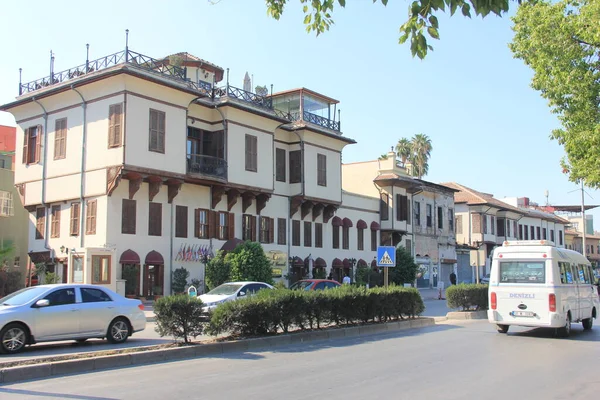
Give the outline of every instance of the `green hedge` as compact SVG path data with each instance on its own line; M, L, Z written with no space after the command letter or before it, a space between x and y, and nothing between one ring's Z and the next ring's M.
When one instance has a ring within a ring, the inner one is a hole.
M416 289L391 286L387 291L382 288L367 289L363 287L344 286L321 291L265 290L250 298L222 304L218 306L212 314L210 323L205 332L212 335L226 333L236 336L253 336L289 332L291 328L306 329L318 329L325 325L337 326L357 323L382 322L407 317L411 318L420 315L425 309L421 296Z
M451 308L462 308L463 311L472 310L488 310L488 285L480 284L460 284L458 285L453 285L447 288L446 293L447 305Z

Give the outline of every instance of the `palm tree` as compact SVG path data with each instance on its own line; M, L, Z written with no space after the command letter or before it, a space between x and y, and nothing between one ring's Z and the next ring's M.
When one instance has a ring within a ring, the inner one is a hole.
M423 134L416 134L412 139L411 143L412 151L412 160L410 160L413 165L413 175L420 179L428 173L428 161L430 157L431 152L433 148L432 146L431 139L427 135Z
M396 146L396 151L398 155L401 159L403 165L405 165L406 161L411 159L412 151L412 147L411 143L408 139L404 138L403 138L398 141L398 142Z

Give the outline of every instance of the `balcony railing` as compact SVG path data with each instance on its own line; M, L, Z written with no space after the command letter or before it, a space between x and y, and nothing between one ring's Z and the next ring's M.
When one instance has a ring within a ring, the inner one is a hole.
M303 120L306 122L312 123L329 129L334 130L340 131L340 123L338 120L337 122L321 116L311 113L307 111L303 111Z
M227 160L220 158L211 156L194 154L187 154L187 174L198 175L215 178L227 181Z
M273 108L272 103L272 99L269 97L256 94L233 86L228 85L225 87L215 89L215 97L220 98L225 97L234 98L265 109L272 110Z

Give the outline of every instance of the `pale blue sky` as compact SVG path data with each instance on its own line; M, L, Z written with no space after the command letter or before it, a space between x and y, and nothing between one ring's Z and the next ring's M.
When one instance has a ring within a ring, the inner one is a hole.
M539 203L545 203L544 191L548 189L550 204L580 204L580 193L561 171L559 163L564 151L548 134L559 124L539 94L529 87L532 72L519 60L513 59L507 45L513 37L509 16L467 19L440 15L441 40L433 43L435 50L423 61L411 58L408 46L397 44L399 26L406 18L409 1L392 1L387 7L364 0L349 1L346 9L337 9L333 28L318 38L304 31L300 1L292 0L281 20L276 21L267 16L264 1L222 0L214 6L208 0L136 1L105 0L92 6L80 2L25 0L3 2L0 30L2 49L0 56L0 104L12 101L18 92L18 67L23 68L23 82L49 75L49 51L55 52L55 72L85 63L85 44L90 43L90 60L124 49L125 29L130 29L130 49L155 58L178 52L186 51L230 70L232 85L242 87L245 71L254 74L254 84L274 85L275 92L303 86L339 100L343 134L358 141L343 151L344 163L373 159L386 152L401 138L424 132L432 139L433 147L427 179L433 182L455 181L499 198L525 196ZM586 203L600 204L600 192L587 189ZM600 223L600 210L594 210L596 225ZM0 124L8 122L1 115Z

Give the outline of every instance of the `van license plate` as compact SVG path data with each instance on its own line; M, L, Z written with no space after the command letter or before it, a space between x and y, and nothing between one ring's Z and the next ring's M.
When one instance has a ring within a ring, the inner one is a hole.
M516 317L534 317L535 315L535 313L534 312L526 311L513 311L512 314Z

